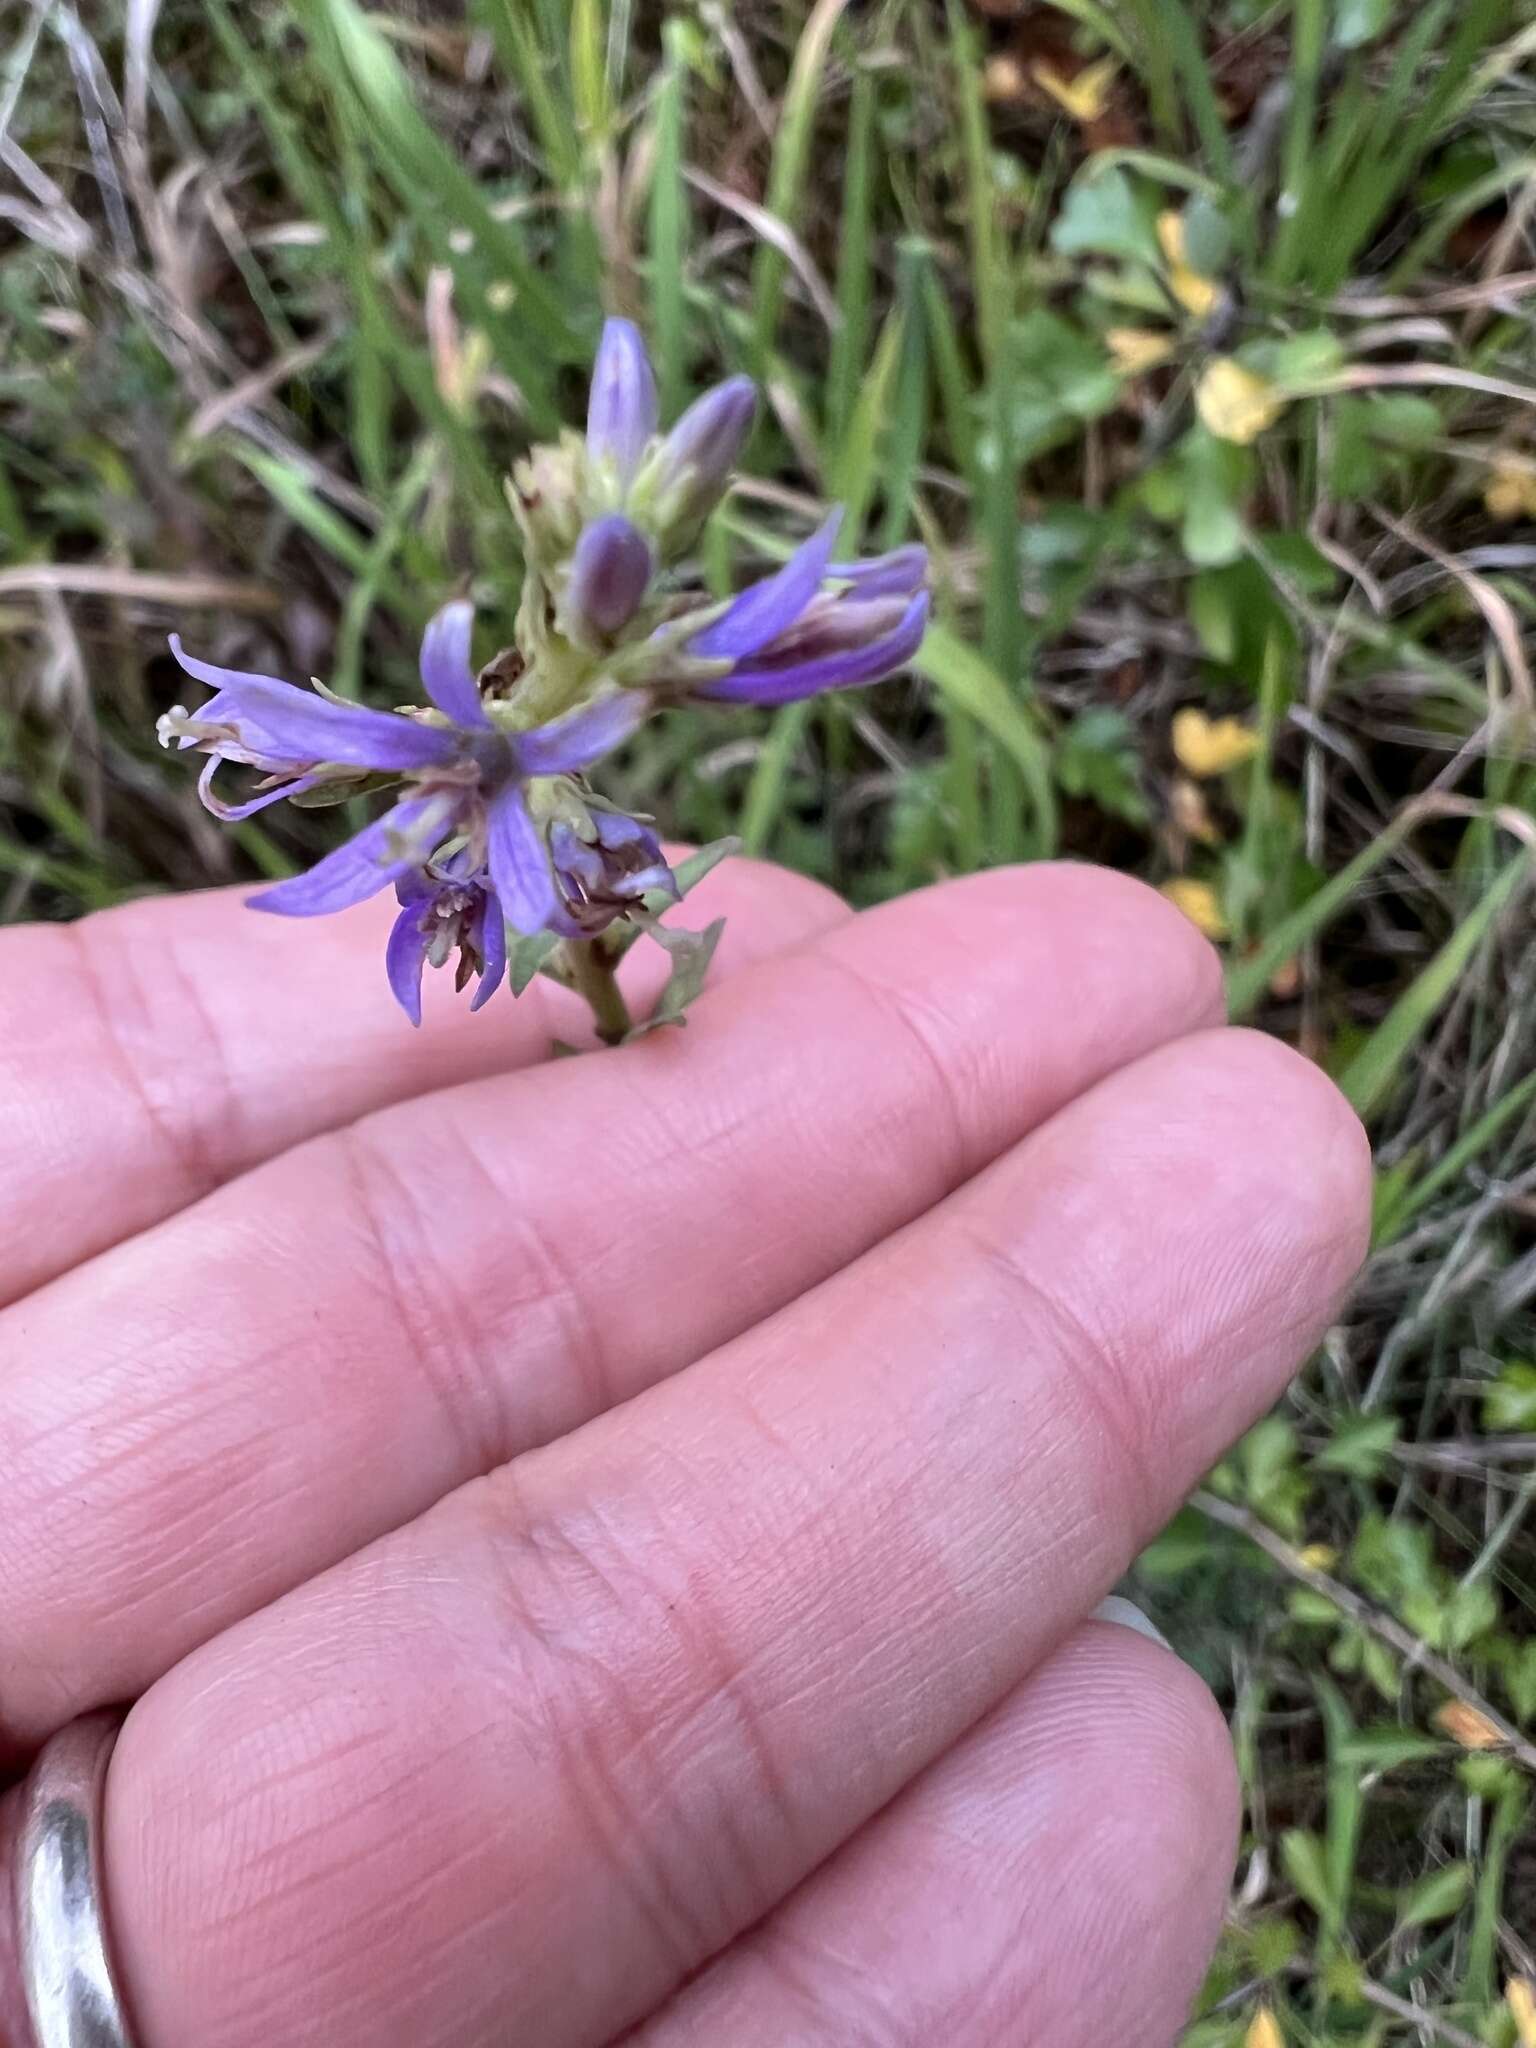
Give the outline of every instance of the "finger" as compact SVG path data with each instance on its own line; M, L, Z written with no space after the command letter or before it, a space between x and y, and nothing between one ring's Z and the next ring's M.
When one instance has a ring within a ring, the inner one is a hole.
M521 1449L561 1433L736 1333L899 1227L1106 1069L1214 1013L1221 999L1213 955L1181 916L1144 887L1099 870L1041 868L959 882L825 931L810 947L707 995L686 1034L427 1097L288 1155L0 1317L0 1467L7 1475L0 1609L0 1718L24 1741L97 1701L132 1696L200 1640Z
M1098 2047L1114 2040L1166 2048L1183 2024L1217 1938L1233 1862L1239 1796L1230 1740L1211 1693L1172 1653L1122 1627L1096 1621L1084 1627L757 1929L743 1938L625 2043L631 2048L846 2048L851 2041L886 2048Z
M231 2048L272 2040L346 2048L379 2038L476 2048L516 2030L547 2048L586 2048L636 2021L789 1891L1008 1693L1109 1587L1202 1470L1265 1407L1324 1326L1365 1245L1370 1170L1358 1123L1320 1073L1267 1039L1229 1032L1187 1038L1110 1077L928 1216L724 1351L452 1499L193 1655L153 1690L127 1724L110 1798L109 1850L125 1966L151 2048L193 2039Z
M223 890L127 905L74 924L31 925L0 935L0 1198L8 1223L0 1242L0 1302L12 1300L90 1255L167 1216L269 1155L375 1108L446 1084L547 1059L553 1038L585 1038L580 1003L546 981L473 1017L442 975L428 976L425 1028L413 1032L396 1007L384 977L382 948L398 906L382 897L315 927L306 921L246 914L243 891ZM732 861L709 876L688 899L688 919L728 916L719 973L806 938L849 914L822 886L765 863ZM665 966L656 948L642 947L627 974L652 990Z

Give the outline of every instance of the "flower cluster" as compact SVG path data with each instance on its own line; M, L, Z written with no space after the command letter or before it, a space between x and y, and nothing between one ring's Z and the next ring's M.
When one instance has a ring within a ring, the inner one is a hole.
M627 320L606 323L592 381L586 434L536 448L514 468L508 495L523 535L525 572L514 646L477 673L471 657L472 606L451 601L428 624L419 664L426 704L388 711L197 660L171 639L180 666L214 693L197 711L178 706L159 721L160 740L207 756L198 790L215 816L239 820L287 797L313 804L389 790L390 807L315 866L252 897L254 907L299 917L341 910L393 884L402 906L386 950L390 985L412 1021L419 1021L422 969L459 954L458 986L478 976L477 1008L505 979L507 933L590 942L617 920L643 918L646 897L676 897L676 882L651 825L608 804L591 789L586 772L656 712L684 701L775 705L889 676L913 657L927 625L926 553L913 545L862 562L835 562L836 511L773 573L722 604L686 582L685 560L726 487L756 415L755 387L740 376L711 389L660 437L655 382L639 333ZM215 786L222 763L254 770L256 781L234 802Z

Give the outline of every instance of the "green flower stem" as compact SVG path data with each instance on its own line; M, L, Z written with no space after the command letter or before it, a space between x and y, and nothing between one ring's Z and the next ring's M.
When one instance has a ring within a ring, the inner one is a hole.
M564 962L574 987L586 1000L592 1011L598 1037L606 1045L618 1045L633 1027L633 1020L616 978L616 963L601 939L589 941L566 941L563 948Z

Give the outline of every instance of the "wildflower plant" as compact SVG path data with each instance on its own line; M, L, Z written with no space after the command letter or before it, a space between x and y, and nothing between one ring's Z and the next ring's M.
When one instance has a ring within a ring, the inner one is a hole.
M457 955L457 986L476 981L476 1010L506 981L515 996L540 970L583 992L608 1043L635 1031L613 971L627 940L646 931L673 954L673 974L652 1022L676 1020L701 983L721 927L691 934L660 925L660 914L735 842L720 842L674 872L649 820L623 812L593 789L588 773L652 716L685 702L776 706L890 676L916 653L928 616L926 552L914 545L854 563L833 560L841 513L835 508L779 569L723 603L689 581L688 559L728 483L756 416L756 390L744 376L714 386L660 436L655 382L640 334L627 320L606 322L591 383L586 431L535 448L514 467L507 494L523 536L524 578L512 645L476 671L471 604L452 600L427 625L419 662L424 704L383 711L273 678L216 667L170 643L183 669L214 692L197 710L177 706L159 721L161 743L204 754L200 797L217 817L238 821L284 799L308 806L387 793L388 808L313 867L250 898L253 908L296 917L338 912L392 885L401 906L385 950L389 985L412 1023L420 1023L422 972ZM224 763L254 771L255 782L235 799L217 785Z

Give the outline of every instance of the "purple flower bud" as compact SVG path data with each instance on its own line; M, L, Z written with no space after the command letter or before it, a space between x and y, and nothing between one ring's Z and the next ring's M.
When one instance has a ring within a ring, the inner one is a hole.
M627 489L656 429L658 413L656 384L639 330L629 320L614 318L605 322L590 386L587 426L587 453L594 462L612 464L622 488Z
M758 394L751 379L738 375L709 390L684 412L668 434L659 454L656 485L659 518L669 527L675 527L684 541L719 501L755 420Z
M572 625L586 637L607 638L629 623L643 601L654 565L650 547L636 527L620 513L608 514L583 529L573 553L565 602Z
M557 815L548 826L548 841L556 886L572 936L590 937L600 932L656 889L678 896L677 884L655 832L641 821L626 814L592 808L578 824L567 815Z

